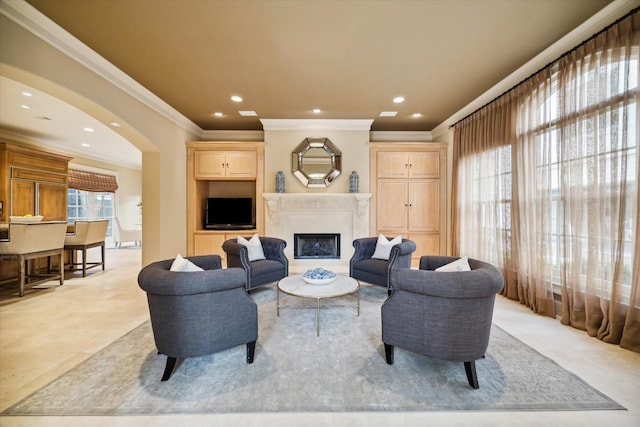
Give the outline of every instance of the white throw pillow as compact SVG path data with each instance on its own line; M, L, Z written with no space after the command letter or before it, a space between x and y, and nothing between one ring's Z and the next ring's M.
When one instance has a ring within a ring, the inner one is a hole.
M258 234L257 233L252 236L250 240L247 240L241 236L237 236L237 243L246 246L248 250L248 255L249 261L253 261L266 259L263 250Z
M390 252L393 246L402 242L402 235L398 236L389 241L384 235L380 234L377 241L375 250L372 258L385 260L389 260Z
M444 272L470 271L471 269L468 262L468 257L464 257L450 263L437 268L435 271Z
M184 258L179 254L178 254L170 267L170 271L181 272L186 272L205 271L201 268L190 261Z

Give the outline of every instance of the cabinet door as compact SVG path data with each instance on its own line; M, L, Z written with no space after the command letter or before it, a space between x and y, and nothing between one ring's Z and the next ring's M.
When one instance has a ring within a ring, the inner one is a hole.
M67 221L67 187L62 185L40 183L38 184L39 202L39 207L38 211L40 215L43 215L43 221Z
M377 155L377 178L404 178L408 177L408 153L402 152L379 152Z
M222 249L222 245L225 240L225 234L214 234L208 235L200 234L194 236L194 255L210 255L214 254L223 256L224 252Z
M414 254L418 254L418 258L422 255L440 255L440 238L439 234L429 234L413 233L409 233L409 239L415 242L417 248Z
M36 215L36 191L35 182L12 181L11 186L11 194L10 215L15 216Z
M420 178L440 178L440 173L439 169L440 165L440 159L439 152L415 152L409 154L409 178L419 179Z
M408 207L407 204L408 184L407 180L386 179L378 180L377 191L378 202L376 207L377 223L377 227L379 230L403 232L407 230L407 211Z
M255 151L241 151L237 152L226 152L226 163L227 167L226 174L226 178L255 178L257 173L257 155Z
M438 231L440 222L440 203L439 180L411 180L409 186L409 229L412 231Z
M412 267L418 268L419 264L419 260L422 255L440 255L440 234L409 233L408 238L416 243L416 251L412 255Z
M196 151L195 154L194 174L196 179L203 179L224 178L226 170L226 159L225 152L221 151Z

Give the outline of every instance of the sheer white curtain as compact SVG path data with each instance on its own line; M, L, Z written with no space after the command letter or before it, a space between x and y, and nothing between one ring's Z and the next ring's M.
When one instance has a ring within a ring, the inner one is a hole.
M503 269L506 279L505 296L518 300L540 314L555 316L554 290L562 296L562 322L584 330L602 340L640 351L640 306L638 280L640 267L637 183L639 174L638 143L639 18L637 11L586 42L482 109L454 125L454 249L457 254L477 257L494 263Z

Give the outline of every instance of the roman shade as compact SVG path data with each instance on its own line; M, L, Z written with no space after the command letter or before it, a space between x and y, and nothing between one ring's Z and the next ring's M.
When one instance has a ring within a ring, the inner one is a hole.
M118 188L116 177L112 175L102 174L93 172L74 169L68 169L68 187L74 189L93 192L115 192Z

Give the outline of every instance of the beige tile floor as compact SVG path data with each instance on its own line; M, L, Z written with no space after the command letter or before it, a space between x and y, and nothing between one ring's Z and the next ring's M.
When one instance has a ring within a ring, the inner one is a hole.
M0 417L0 426L197 426L201 425L230 426L422 426L426 425L455 426L640 426L640 355L589 337L584 333L562 325L556 320L535 315L517 303L498 296L494 316L496 324L582 378L629 409L625 411L509 412L366 413L290 413L169 416L73 417ZM107 249L107 270L91 269L86 279L77 274L66 280L64 286L30 291L22 298L15 297L12 290L0 290L0 410L5 409L75 366L132 329L148 318L145 295L137 286L136 277L140 267L140 248Z

